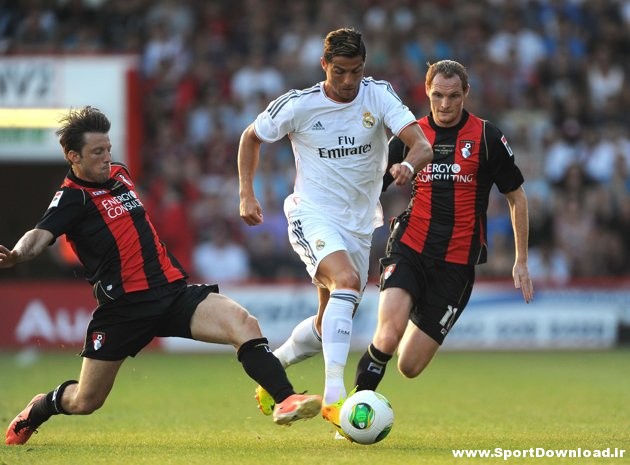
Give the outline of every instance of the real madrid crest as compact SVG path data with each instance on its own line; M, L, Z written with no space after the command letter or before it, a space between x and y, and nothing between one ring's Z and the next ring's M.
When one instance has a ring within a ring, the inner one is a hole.
M368 129L372 128L375 124L375 119L370 112L365 112L363 115L363 126Z
M316 248L318 251L323 249L325 246L325 241L318 239L316 242Z

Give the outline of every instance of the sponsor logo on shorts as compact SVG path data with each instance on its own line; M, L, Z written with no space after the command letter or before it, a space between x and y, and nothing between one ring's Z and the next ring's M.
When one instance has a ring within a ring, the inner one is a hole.
M104 345L106 337L106 334L102 332L93 332L92 335L92 341L94 350L96 351L98 350Z
M391 264L387 266L383 272L383 280L387 280L393 273L396 267L396 264Z
M439 323L443 327L441 330L441 334L445 336L447 335L453 324L459 310L457 307L453 307L452 305L448 305L445 313Z

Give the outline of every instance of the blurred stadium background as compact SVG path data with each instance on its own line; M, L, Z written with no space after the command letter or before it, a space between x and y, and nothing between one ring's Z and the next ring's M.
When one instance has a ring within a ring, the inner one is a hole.
M535 303L526 306L510 281L513 256L511 231L505 200L493 191L489 212L490 260L478 269L479 282L468 309L446 344L454 348L606 348L630 343L630 75L630 0L432 0L347 0L229 0L0 0L0 243L10 246L40 218L67 169L54 133L58 116L68 107L96 105L111 117L115 158L126 162L142 185L144 201L162 238L196 280L220 282L222 290L250 308L275 343L283 340L296 322L316 309L315 296L303 267L289 248L281 203L293 186L294 162L288 142L265 145L255 186L265 214L265 225L249 229L238 218L237 144L241 132L272 99L291 88L303 88L325 78L319 66L323 35L331 29L350 25L364 32L368 53L366 74L391 81L400 96L418 117L429 111L423 85L426 63L449 57L466 64L473 85L468 110L496 123L505 132L525 175L530 205L530 271L538 288ZM0 272L0 347L79 347L94 303L79 266L62 240L37 260ZM369 286L356 322L355 345L362 348L371 335L376 305L376 286ZM386 216L393 216L406 207L409 191L392 188L382 198ZM375 283L388 231L381 227L374 235L372 277ZM197 346L168 341L167 349L192 350Z

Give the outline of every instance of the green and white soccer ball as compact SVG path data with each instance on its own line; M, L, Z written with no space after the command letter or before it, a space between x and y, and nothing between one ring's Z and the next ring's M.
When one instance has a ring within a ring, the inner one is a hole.
M352 441L361 444L367 445L376 443L384 439L390 433L394 420L394 413L390 403L382 394L369 390L361 390L352 395L344 402L340 411L340 425L347 438Z

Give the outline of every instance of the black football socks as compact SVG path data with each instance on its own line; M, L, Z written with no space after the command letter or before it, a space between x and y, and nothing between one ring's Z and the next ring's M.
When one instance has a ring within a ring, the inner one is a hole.
M384 376L387 364L393 355L386 354L375 348L373 344L370 345L359 361L357 368L355 379L355 383L358 391L363 390L375 390Z
M79 383L75 380L69 380L62 383L56 388L48 393L42 398L35 402L31 408L28 418L33 428L36 428L49 419L52 415L63 414L69 415L61 406L61 398L67 386Z
M280 403L295 392L291 384L281 363L268 346L268 340L265 338L257 338L245 342L237 351L237 358L241 362L246 373L259 384L272 396L276 403Z

